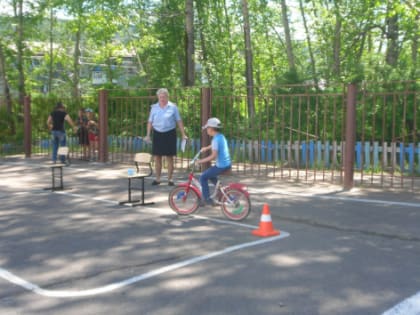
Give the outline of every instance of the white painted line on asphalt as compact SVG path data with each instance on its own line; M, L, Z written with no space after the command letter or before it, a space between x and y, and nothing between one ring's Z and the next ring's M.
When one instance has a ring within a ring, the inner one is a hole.
M0 268L0 277L27 290L43 296L50 297L62 298L81 297L97 295L107 293L144 280L181 268L223 255L246 248L263 244L285 238L291 235L283 230L280 235L275 237L265 238L255 241L240 244L228 247L222 250L213 252L173 264L142 274L129 278L125 280L97 288L84 290L46 290L37 285L23 279L5 269ZM119 204L118 201L97 197L90 197L86 195L73 193L66 191L55 191L54 193L85 199L91 199L112 204ZM198 219L207 220L223 224L228 224L253 229L255 226L232 221L211 218L199 215L191 215ZM154 213L164 213L173 212L164 209L148 207L141 207L144 209ZM131 206L125 205L131 208Z
M418 292L418 293L411 297L403 301L392 308L383 313L382 315L419 315L420 313L420 292Z
M107 199L100 197L91 197L86 195L73 193L66 191L54 191L54 193L66 195L83 199L99 201L116 205L120 204L119 203L118 201Z
M412 207L416 207L420 208L420 203L403 202L389 201L374 199L367 199L352 197L329 196L316 194L295 193L291 192L277 192L277 194L282 195L286 195L300 197L312 198L316 198L328 200L336 200L347 201L367 203L371 203L389 205L394 205Z
M246 224L235 221L231 221L219 219L208 217L200 215L191 215L196 218L210 221L223 224L227 224L239 226L253 229L257 228L257 226Z
M126 204L121 204L117 201L100 197L91 197L87 195L73 193L68 191L62 191L38 190L40 191L34 190L35 191L17 192L12 194L20 194L43 193L47 194L50 193L54 193L83 199L88 200L94 200L114 205L118 205L127 207L131 209L134 208L130 205ZM195 214L189 216L192 217L203 220L206 220L222 224L225 224L237 226L254 229L258 227L258 226L242 223L235 221L231 221L213 218ZM139 209L145 210L148 212L156 214L166 214L170 213L176 215L172 210L143 206ZM4 196L0 194L0 198L5 197L10 197L10 195L4 195Z
M222 224L227 224L254 229L258 226L246 224L235 221L224 220L220 219L213 218L200 215L193 214L189 216L192 217L203 220L206 220ZM66 191L56 191L53 193L61 194L69 196L74 197L90 200L94 200L112 204L116 205L120 205L118 201L108 199L100 197L90 197L86 195L81 194L77 194ZM163 209L159 208L155 208L146 206L142 206L141 209L155 214L158 213L162 214L166 214L170 213L176 215L172 210ZM121 206L130 207L132 210L133 206L126 204L122 204Z
M5 269L0 268L0 277L29 291L31 291L39 295L49 297L64 298L81 297L92 296L107 293L144 280L191 265L223 255L247 248L264 244L288 237L290 233L284 232L278 236L263 239L228 247L224 249L199 256L176 263L141 274L119 282L96 288L84 290L47 290L42 288L37 285L23 279Z

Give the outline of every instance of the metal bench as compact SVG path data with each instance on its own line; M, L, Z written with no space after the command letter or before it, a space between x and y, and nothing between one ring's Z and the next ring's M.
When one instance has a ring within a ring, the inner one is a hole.
M145 200L145 188L144 179L151 176L153 172L151 163L152 159L152 155L148 153L136 153L134 158L134 162L136 169L134 173L127 176L128 182L128 200L119 202L120 205L127 204L132 206L136 206L141 205L141 206L154 204L154 202L150 202L146 203ZM141 200L132 198L134 188L132 182L132 181L136 180L141 180Z

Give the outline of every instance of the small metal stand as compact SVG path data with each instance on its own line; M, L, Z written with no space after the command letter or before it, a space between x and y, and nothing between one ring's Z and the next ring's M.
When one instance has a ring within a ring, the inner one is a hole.
M64 189L63 178L63 167L66 165L61 163L59 164L53 164L49 166L51 170L51 187L45 188L43 189L45 190L49 190L53 191L62 190Z
M119 202L120 205L127 204L127 205L136 206L140 206L151 205L155 203L153 202L145 202L145 193L144 178L147 176L138 176L134 175L132 176L128 176L128 200ZM136 179L141 180L141 200L139 199L132 199L132 190L134 190L132 183L133 182L131 181Z

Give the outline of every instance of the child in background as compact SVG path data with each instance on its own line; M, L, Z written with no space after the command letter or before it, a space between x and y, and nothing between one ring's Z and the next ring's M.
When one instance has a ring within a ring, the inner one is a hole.
M97 160L97 154L99 138L99 125L91 108L87 108L85 111L87 116L88 123L87 124L88 133L89 145L89 152L90 160L93 161Z
M87 124L88 126L88 121L84 108L80 108L78 113L78 117L76 121L76 122L78 129L77 133L79 142L79 144L82 148L82 155L81 159L84 160L89 160L89 142Z

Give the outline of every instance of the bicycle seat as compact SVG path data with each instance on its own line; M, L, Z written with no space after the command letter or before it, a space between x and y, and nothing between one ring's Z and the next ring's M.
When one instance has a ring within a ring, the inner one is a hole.
M230 168L226 170L219 174L219 175L223 176L227 176L232 175L232 169Z

